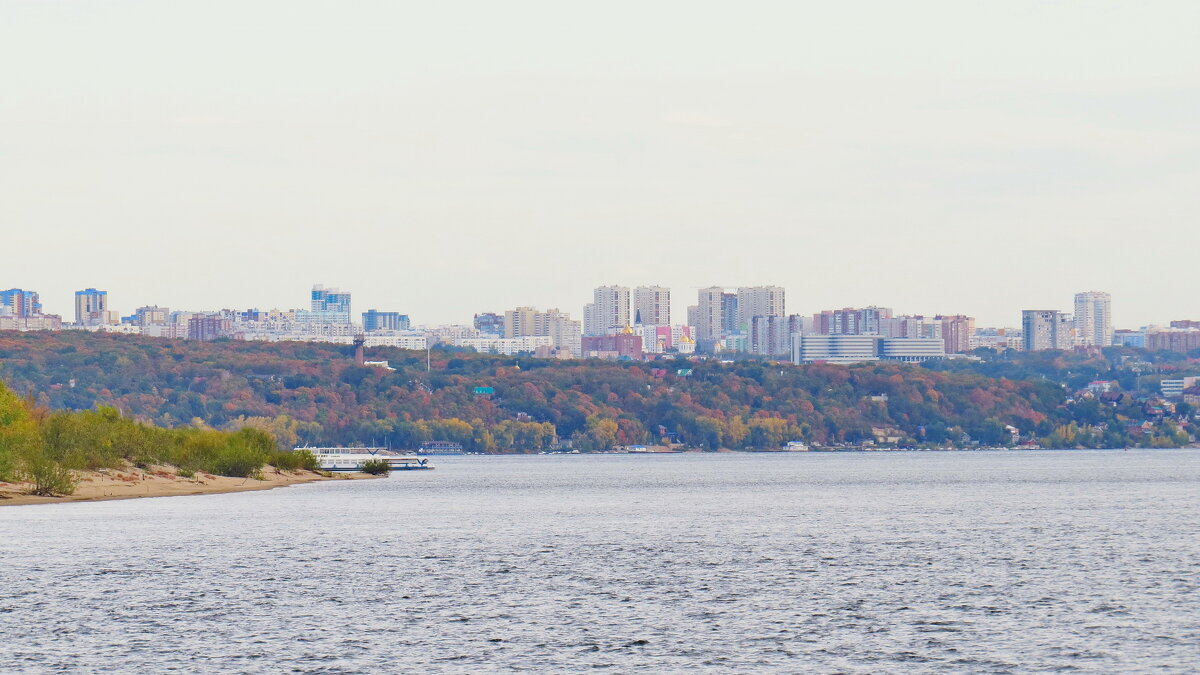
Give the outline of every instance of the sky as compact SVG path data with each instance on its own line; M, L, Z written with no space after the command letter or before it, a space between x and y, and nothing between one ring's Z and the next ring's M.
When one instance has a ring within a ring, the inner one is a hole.
M677 322L701 286L785 286L789 314L878 304L902 313L967 313L981 326L1018 326L1021 308L1070 310L1076 291L1108 290L1119 328L1200 316L1195 257L1200 247L1200 53L1194 41L1200 2L1021 1L553 2L76 1L4 0L0 10L0 286L38 290L47 311L73 317L73 291L91 286L109 291L110 307L128 313L146 303L185 309L304 307L314 282L352 291L355 310L400 311L421 324L468 323L474 313L528 305L580 314L596 285L671 286Z

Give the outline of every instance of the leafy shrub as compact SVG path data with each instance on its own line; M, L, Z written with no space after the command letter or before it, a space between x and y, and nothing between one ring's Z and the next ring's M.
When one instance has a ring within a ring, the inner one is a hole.
M228 436L224 445L213 459L210 472L219 475L241 477L261 477L260 470L274 450L274 440L267 433L251 428L244 428Z
M76 487L76 482L70 470L55 462L41 453L37 453L25 458L18 473L18 478L31 484L27 491L31 494L42 496L55 496L72 494Z
M287 453L277 451L274 435L250 426L230 433L204 428L161 429L124 417L113 407L100 407L95 410L76 412L60 411L52 413L37 406L33 399L22 400L0 383L0 479L29 481L35 494L70 494L76 488L72 470L121 469L131 464L145 469L158 463L176 466L179 476L190 477L199 471L225 476L261 478L261 468L270 458L289 470L319 467L310 451Z
M360 468L361 472L373 475L385 475L389 473L390 467L387 461L383 459L371 459L363 462Z
M309 449L297 449L288 451L276 451L269 456L267 463L282 471L295 471L303 469L313 471L319 469L319 462Z

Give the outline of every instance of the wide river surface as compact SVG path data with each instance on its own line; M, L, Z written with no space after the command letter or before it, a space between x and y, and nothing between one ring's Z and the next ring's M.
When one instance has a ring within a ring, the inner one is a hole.
M1119 451L438 457L435 471L397 473L387 479L320 483L255 493L0 508L0 672L476 672L496 670L651 672L1197 672L1200 660L1200 451Z

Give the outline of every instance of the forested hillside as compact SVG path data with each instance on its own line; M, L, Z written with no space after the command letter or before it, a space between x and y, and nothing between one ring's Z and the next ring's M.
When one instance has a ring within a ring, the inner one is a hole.
M282 445L365 443L410 449L427 440L452 440L482 452L538 451L550 447L557 437L587 451L637 443L658 443L669 436L689 446L707 449L776 448L792 439L824 445L889 438L901 445L1009 444L1013 439L1005 425L1015 427L1022 436L1067 445L1180 444L1188 437L1175 423L1156 418L1156 426L1130 437L1125 420L1112 424L1079 421L1063 387L1051 381L994 379L973 372L944 372L898 364L790 366L753 362L675 361L646 363L548 360L433 351L432 370L426 373L425 354L385 348L369 349L369 359L388 359L395 370L355 365L350 347L313 343L198 342L72 332L51 333L0 333L0 376L17 393L31 392L52 409L85 409L109 405L129 416L161 426L257 427L273 433Z
M1063 385L1072 392L1082 389L1094 381L1103 380L1116 382L1123 392L1155 396L1159 391L1159 382L1165 378L1177 378L1200 375L1200 349L1190 354L1161 350L1155 351L1126 347L1107 347L1102 350L1072 351L1049 350L1033 352L1010 351L1003 353L996 353L989 350L977 350L981 360L953 359L928 362L927 368L949 372L971 372L991 377L1013 379L1048 379Z

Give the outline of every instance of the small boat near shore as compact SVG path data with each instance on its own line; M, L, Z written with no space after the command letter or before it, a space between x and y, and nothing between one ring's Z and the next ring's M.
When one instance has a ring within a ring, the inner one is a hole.
M428 459L412 455L403 455L384 448L348 447L297 447L296 450L307 450L316 457L321 470L336 472L351 472L360 471L365 462L373 460L377 461L382 460L387 462L390 471L433 469Z
M430 441L422 444L416 451L415 455L462 455L466 454L463 446L459 443L447 441Z

